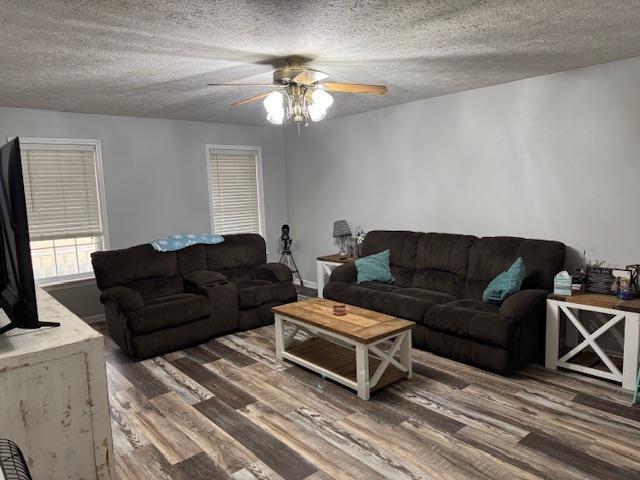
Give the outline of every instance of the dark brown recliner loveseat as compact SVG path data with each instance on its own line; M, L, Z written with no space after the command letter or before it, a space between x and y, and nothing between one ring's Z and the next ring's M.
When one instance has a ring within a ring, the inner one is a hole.
M391 285L373 282L356 283L356 270L353 264L342 265L334 270L323 292L323 297L411 320L417 323L413 333L414 346L460 361L505 374L510 373L544 353L545 305L546 296L553 288L553 276L564 267L565 245L559 242L507 237L477 237L466 235L401 231L372 231L366 236L362 255L370 255L390 248L391 271L396 281ZM489 282L513 263L518 257L522 257L526 266L526 275L521 290L505 300L500 306L482 302L482 295Z
M213 337L236 331L265 326L273 321L271 307L297 300L297 294L290 269L282 263L266 263L266 251L264 239L260 235L250 234L226 235L223 243L215 245L197 244L175 252L157 252L148 244L118 250L92 253L92 263L104 306L108 333L121 349L134 358L147 358L203 342Z

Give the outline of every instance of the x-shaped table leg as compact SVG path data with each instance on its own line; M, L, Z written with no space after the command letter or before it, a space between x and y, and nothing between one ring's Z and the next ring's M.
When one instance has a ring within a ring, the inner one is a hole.
M584 340L557 361L561 362L565 362L589 345L590 345L610 371L615 375L622 378L622 374L619 370L597 343L596 339L624 318L625 314L621 313L614 316L602 326L592 333L589 333L566 305L561 304L560 307L565 314L584 338Z

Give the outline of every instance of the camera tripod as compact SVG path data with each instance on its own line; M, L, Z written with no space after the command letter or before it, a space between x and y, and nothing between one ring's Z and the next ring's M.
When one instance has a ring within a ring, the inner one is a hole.
M289 267L292 272L292 275L297 275L299 279L301 287L304 287L303 281L291 251L291 239L286 239L288 240L283 240L282 253L279 262L285 264Z

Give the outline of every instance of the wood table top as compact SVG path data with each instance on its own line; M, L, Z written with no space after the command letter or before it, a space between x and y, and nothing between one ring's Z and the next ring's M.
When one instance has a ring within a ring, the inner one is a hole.
M329 255L321 256L317 257L317 260L329 262L340 263L351 263L358 259L356 258L358 257L341 257L340 254L333 254Z
M626 300L621 300L616 297L617 296L585 292L587 293L579 293L568 296L566 295L550 294L547 298L555 300L563 301L575 304L593 306L604 308L614 309L636 313L640 313L640 299Z
M380 339L414 328L416 323L381 313L350 305L346 305L346 314L342 316L333 315L333 306L342 303L320 298L312 298L271 308L273 312L308 324L349 338L365 344L372 343Z

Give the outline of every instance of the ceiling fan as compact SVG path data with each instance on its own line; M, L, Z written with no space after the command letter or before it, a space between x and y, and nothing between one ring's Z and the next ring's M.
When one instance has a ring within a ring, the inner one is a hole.
M353 84L349 83L320 82L330 76L326 73L305 67L303 59L299 57L290 57L285 60L285 65L273 71L273 84L260 84L210 83L209 86L257 87L269 88L274 91L260 94L237 102L232 106L239 106L261 100L267 112L267 120L273 124L280 125L292 117L300 132L301 126L306 126L310 120L314 122L322 120L326 115L328 109L334 102L333 98L328 92L334 92L358 94L384 95L387 90L386 86L380 85Z

